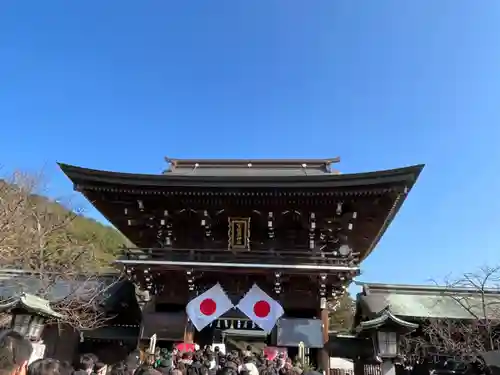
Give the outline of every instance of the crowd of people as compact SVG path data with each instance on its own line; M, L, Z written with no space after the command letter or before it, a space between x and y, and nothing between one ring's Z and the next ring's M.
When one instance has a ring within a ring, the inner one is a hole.
M73 364L49 358L39 359L29 363L32 352L32 345L26 338L13 331L4 331L0 336L0 375L163 375L301 375L303 371L298 363L293 364L291 360L283 355L279 355L273 360L266 359L262 354L253 352L249 346L247 350L222 353L217 347L213 350L209 347L191 352L181 352L175 349L171 351L158 350L153 354L146 355L138 350L131 352L126 359L117 363L110 365L100 362L95 354L82 354Z
M282 354L271 360L267 359L260 353L254 353L249 346L247 350L222 353L217 347L213 350L209 347L192 352L158 350L153 354L147 354L138 350L132 351L123 361L110 365L100 361L96 354L81 354L74 363L66 362L50 358L43 358L32 361L33 346L30 341L18 333L10 330L0 332L0 375L319 375L321 372L302 369L300 363L292 363L291 359ZM460 369L456 366L450 366L451 361L446 361L443 366L433 366L427 361L420 361L410 366L396 365L396 374L403 375L459 375L493 375L499 373L497 366L488 366L482 361L474 361Z

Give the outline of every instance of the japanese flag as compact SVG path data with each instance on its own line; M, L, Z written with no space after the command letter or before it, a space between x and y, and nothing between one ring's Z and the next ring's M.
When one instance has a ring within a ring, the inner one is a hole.
M240 301L237 306L246 316L267 333L269 333L274 327L280 317L284 314L284 310L280 304L261 289L255 283Z
M218 283L211 288L189 302L186 307L186 311L189 318L198 331L199 331L213 322L229 310L235 306L228 297L219 283Z

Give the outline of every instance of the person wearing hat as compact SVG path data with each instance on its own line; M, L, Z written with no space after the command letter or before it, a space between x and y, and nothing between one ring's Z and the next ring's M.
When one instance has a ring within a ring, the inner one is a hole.
M167 359L163 358L159 360L157 364L156 369L157 370L163 374L168 375L170 371L172 368L172 362Z

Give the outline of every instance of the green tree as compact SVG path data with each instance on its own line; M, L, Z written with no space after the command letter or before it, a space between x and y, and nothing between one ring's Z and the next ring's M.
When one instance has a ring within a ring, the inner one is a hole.
M355 310L355 303L349 294L345 293L340 299L335 302L330 303L329 330L339 332L347 332L351 330L353 325Z

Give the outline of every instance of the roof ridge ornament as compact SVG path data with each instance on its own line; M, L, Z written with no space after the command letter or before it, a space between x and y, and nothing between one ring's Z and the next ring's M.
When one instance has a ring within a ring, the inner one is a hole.
M305 175L308 175L307 170L307 163L303 163L302 162L301 167Z

